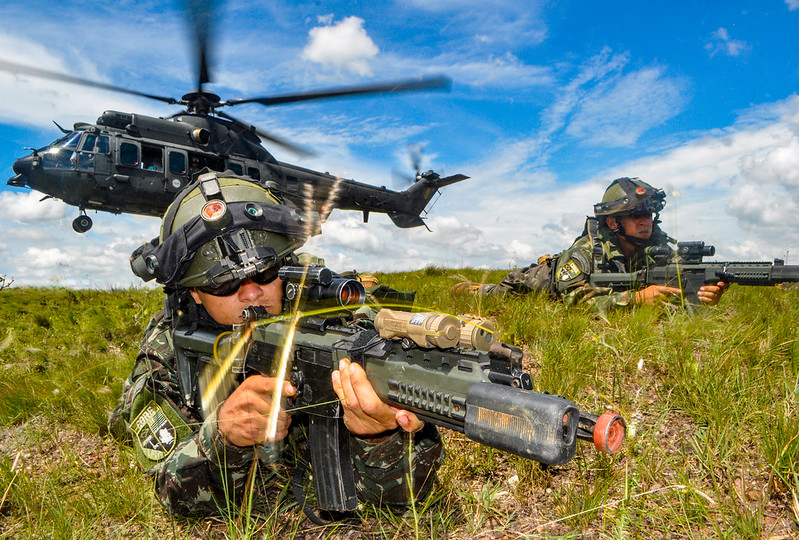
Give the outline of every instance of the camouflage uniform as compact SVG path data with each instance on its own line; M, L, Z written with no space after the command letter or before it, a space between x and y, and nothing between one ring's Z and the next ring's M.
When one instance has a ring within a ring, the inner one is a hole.
M527 267L515 269L506 275L499 284L484 284L479 286L478 293L482 295L503 295L507 294L522 295L537 292L547 292L552 293L551 288L551 268L550 264L552 260L548 254L538 259L538 263L534 263Z
M627 273L637 271L655 263L646 255L643 248L637 250L631 259L627 259L621 251L616 236L605 226L596 226L595 218L588 218L583 235L577 238L572 246L558 256L554 275L556 292L568 306L585 303L600 313L616 307L624 307L633 305L635 301L635 290L614 292L610 287L592 287L587 283L591 273L612 272ZM674 241L655 224L649 243L650 246L667 246Z
M273 446L237 447L224 442L216 426L217 409L203 419L199 407L190 407L184 402L178 379L171 327L155 316L147 328L132 373L125 383L121 400L110 416L109 427L118 437L132 436L138 459L149 475L155 478L157 495L164 506L175 515L196 516L223 513L239 504L254 461L259 464L256 493L264 495L268 486L283 483L274 472L284 465L297 465L305 439L305 428L300 415L294 415L289 436L278 445L284 449L279 453ZM359 500L394 505L409 504L408 472L410 467L415 501L423 498L431 489L436 470L443 460L443 449L438 430L428 423L421 431L411 435L397 429L380 438L368 439L350 435L350 442ZM413 438L413 454L409 465L408 438Z
M517 269L506 275L501 283L480 285L469 282L460 283L453 287L453 293L460 294L465 292L484 295L507 294L524 294L536 291L545 291L555 298L560 297L568 305L586 303L600 313L615 307L634 305L635 299L635 290L616 292L607 287L592 287L587 284L591 274L598 272L628 273L643 269L656 262L647 254L650 248L665 247L675 242L658 228L659 214L665 204L665 193L636 178L616 178L606 190L601 202L594 205L594 217L588 218L582 235L576 239L571 247L553 258L546 256L539 258L538 263L527 268ZM638 214L649 214L653 222L652 233L648 240L633 239L631 245L642 244L629 259L622 252L617 234L624 235L620 220L624 216L631 216ZM607 218L619 219L617 232L611 231L607 225Z

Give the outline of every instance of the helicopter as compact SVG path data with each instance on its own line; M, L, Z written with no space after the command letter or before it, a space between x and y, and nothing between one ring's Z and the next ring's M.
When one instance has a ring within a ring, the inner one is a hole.
M371 212L384 213L401 229L425 225L422 215L440 188L469 178L461 174L442 177L433 171L417 172L412 185L403 191L396 191L278 161L261 143L266 140L300 154L310 154L308 150L234 118L220 108L247 103L257 103L266 106L359 95L450 89L451 82L447 77L437 76L376 84L252 98L223 99L203 87L211 82L207 46L212 10L203 0L195 0L188 5L196 41L198 82L196 88L178 99L157 95L1 60L0 70L134 95L185 107L183 111L167 117L156 117L135 113L105 110L94 123L76 122L70 131L56 124L63 136L43 149L25 148L32 152L13 163L14 176L7 181L9 186L31 188L46 194L42 199L55 198L80 209L71 226L78 233L88 232L93 224L87 210L162 216L177 194L203 170L228 171L280 190L284 196L302 208L310 208L324 221L334 209L361 211L366 223Z

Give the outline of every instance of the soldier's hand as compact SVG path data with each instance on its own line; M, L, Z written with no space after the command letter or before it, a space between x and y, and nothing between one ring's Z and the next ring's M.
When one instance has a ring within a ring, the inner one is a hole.
M252 375L244 380L231 394L223 404L219 411L218 418L218 429L221 435L227 442L237 446L250 446L264 442L266 438L270 411L277 383L277 379L260 375ZM287 436L292 416L287 412L281 409L278 418L274 440L281 440ZM283 382L282 396L291 396L295 394L296 390L289 382Z
M704 285L698 290L697 294L700 301L708 305L714 305L718 304L723 294L729 286L729 283L720 281L715 285Z
M675 296L679 296L681 292L679 288L657 285L651 285L643 289L635 292L635 302L640 305L642 304L653 305L657 303L669 300Z
M342 404L344 422L350 432L356 435L365 436L376 435L399 427L408 432L414 432L419 430L424 426L424 422L411 412L393 407L382 401L374 390L361 366L346 359L341 359L339 370L332 373L333 387Z

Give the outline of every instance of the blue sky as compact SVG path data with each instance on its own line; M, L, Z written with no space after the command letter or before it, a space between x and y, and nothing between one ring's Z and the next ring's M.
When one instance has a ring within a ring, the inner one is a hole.
M220 4L213 30L212 89L225 99L398 79L426 74L445 74L453 79L452 92L338 100L269 108L249 104L228 112L261 128L317 150L313 158L300 158L280 148L266 146L278 159L378 185L403 188L402 175L412 175L409 148L421 148L422 167L445 174L464 173L472 179L446 188L426 220L431 230L400 230L376 214L364 225L359 214L336 211L307 247L336 270L393 271L429 266L510 268L568 247L609 182L619 176L637 176L668 191L663 228L682 241L702 239L717 246L717 257L725 260L785 258L798 265L799 233L799 0L748 2L471 2L462 0L383 2L279 2L252 0ZM188 29L180 2L59 2L11 0L0 5L0 59L58 71L158 95L178 97L192 88L195 78ZM157 234L158 219L90 213L96 226L84 236L70 229L78 210L55 201L39 202L41 194L7 186L1 185L0 274L13 277L16 283L103 287L137 284L126 263L131 250ZM124 95L0 72L0 179L11 178L13 160L60 137L53 120L66 127L77 121L93 121L106 109L166 116L180 109Z

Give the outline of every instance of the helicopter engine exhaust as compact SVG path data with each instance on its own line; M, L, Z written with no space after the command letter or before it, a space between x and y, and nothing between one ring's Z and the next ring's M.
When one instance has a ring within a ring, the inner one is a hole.
M210 142L211 134L209 130L202 128L196 128L191 133L191 139L198 143L202 145L206 145Z

